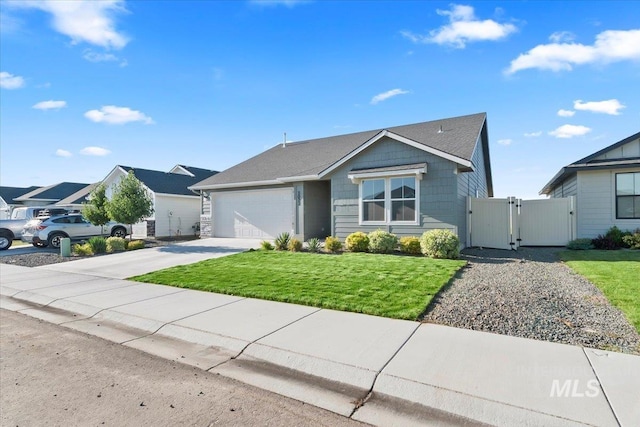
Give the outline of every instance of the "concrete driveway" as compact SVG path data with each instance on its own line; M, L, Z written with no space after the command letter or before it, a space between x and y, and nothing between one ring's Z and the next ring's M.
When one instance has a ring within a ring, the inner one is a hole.
M233 254L260 247L260 240L253 239L209 238L171 244L170 245L138 250L81 259L79 260L37 267L41 269L70 273L84 274L117 279L123 279L179 265L189 264L212 258L216 258Z

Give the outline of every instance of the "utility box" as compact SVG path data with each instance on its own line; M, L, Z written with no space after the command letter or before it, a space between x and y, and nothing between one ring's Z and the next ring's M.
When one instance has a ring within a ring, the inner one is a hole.
M71 255L71 242L70 238L62 238L60 244L60 255L63 257L70 257Z

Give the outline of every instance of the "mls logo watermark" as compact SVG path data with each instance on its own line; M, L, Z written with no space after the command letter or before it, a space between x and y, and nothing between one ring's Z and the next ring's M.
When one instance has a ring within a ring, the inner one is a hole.
M583 382L577 379L570 379L562 381L558 379L553 379L551 386L550 397L570 397L577 398L588 397L592 398L598 396L600 392L599 382L597 380L593 379Z

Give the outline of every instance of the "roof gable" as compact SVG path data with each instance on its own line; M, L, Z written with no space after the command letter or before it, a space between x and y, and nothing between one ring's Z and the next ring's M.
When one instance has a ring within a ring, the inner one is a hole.
M126 173L133 171L134 175L150 190L155 193L162 194L192 196L196 196L188 187L207 177L215 174L218 172L209 170L189 167L182 167L190 172L193 176L182 173L173 173L118 165L114 171L119 169Z
M550 194L554 189L568 178L572 176L581 170L616 169L634 167L640 166L640 132L639 132L581 159L564 167L540 190L539 194Z
M28 193L16 198L17 201L25 201L29 200L36 201L47 201L56 202L66 197L87 186L89 184L83 183L79 183L64 182L44 187L40 187Z
M298 180L320 179L336 168L368 147L385 137L389 137L456 162L465 166L471 166L471 160L477 142L485 123L486 113L480 113L471 115L375 130L278 145L262 153L192 186L193 189L221 188L239 186L266 185Z

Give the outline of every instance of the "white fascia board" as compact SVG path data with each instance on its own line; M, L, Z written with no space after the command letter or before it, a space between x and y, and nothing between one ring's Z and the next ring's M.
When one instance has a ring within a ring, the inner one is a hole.
M294 182L305 181L318 180L320 176L316 175L308 175L304 176L297 176L278 178L278 181L285 183Z
M385 129L370 139L353 151L323 171L318 176L318 178L322 178L347 162L368 148L376 142L386 136L418 149L435 155L461 165L468 167L473 168L473 164L469 161L414 141L394 133Z
M170 197L181 198L196 199L200 197L200 196L196 194L192 195L182 195L166 193L154 193L156 197L159 196L166 196Z
M390 171L376 171L360 173L356 172L348 174L348 178L354 183L359 183L362 179L373 178L391 177L400 176L415 175L417 180L422 180L422 175L427 173L427 166L420 168L415 168L398 170Z
M169 172L170 173L174 173L181 174L193 177L195 177L195 175L181 165L177 164L179 165L174 166ZM184 173L176 172L176 170L180 170Z
M268 180L264 181L239 182L224 184L207 185L199 186L191 186L186 188L193 190L209 190L224 189L244 187L263 186L268 185L272 185L283 184L283 182L279 180Z

